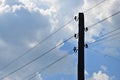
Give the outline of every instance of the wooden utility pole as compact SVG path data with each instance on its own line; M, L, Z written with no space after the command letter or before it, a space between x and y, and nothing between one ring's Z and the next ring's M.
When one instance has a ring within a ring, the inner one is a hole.
M79 34L78 41L78 80L84 80L84 13L79 13L78 16L78 36Z

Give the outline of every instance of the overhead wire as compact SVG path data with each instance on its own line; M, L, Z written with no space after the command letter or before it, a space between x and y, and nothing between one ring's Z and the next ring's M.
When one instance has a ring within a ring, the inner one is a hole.
M101 23L110 18L114 16L119 14L120 12L120 11L118 11L113 14L97 22L89 26L86 27L91 28L99 24L100 23Z
M82 12L84 12L85 13L91 10L92 9L93 9L106 1L108 0L103 0L99 2L92 7L91 7L88 9Z
M97 3L91 7L83 11L79 11L78 9L74 12L77 13L79 12L77 11L81 12L86 13L95 8L98 7L98 6L108 0L101 0L101 1Z
M104 0L98 3L92 7L88 9L86 11L82 11L85 13L98 6L102 3L106 1L107 0ZM34 72L33 74L35 74Z
M92 48L86 48L91 50L92 50L92 51L97 53L102 54L105 56L103 57L108 57L119 62L120 60L120 59L117 58L113 56L107 54L103 54L102 52Z
M91 44L102 40L111 37L109 34L112 34L113 32L118 31L120 29L120 27L117 28L104 34L98 37L95 42L92 42L88 44ZM108 34L109 36L107 36ZM119 32L118 33L119 33ZM115 34L114 34L115 35ZM113 35L112 35L113 36ZM106 36L106 37L105 37Z
M110 18L114 16L119 14L120 12L120 11L117 12L101 20L96 23L93 24L89 26L86 27L91 28L95 26L100 23L101 23ZM113 36L114 38L114 35L117 36L115 35L119 35L120 32L117 33L110 36L100 39L97 39L99 40L91 43L90 44L98 42L103 41L103 40ZM104 57L108 57L115 60L119 62L120 60L120 59L114 57L106 54L105 53ZM120 29L120 27L112 31L107 33L100 36L100 38L110 34ZM97 50L92 50L95 52L101 53ZM104 0L100 2L100 5L103 1L104 2ZM96 6L98 6L97 4ZM89 49L88 47L87 49ZM99 4L99 3L98 2L98 4ZM89 9L88 10L89 12Z
M94 47L100 45L100 43L105 43L103 42L108 43L110 43L112 39L113 41L114 39L117 40L118 40L118 39L120 35L115 35L115 36L108 38L104 40L99 41L99 43L95 44L94 43L92 44L91 42L89 47Z
M117 28L111 31L108 32L100 36L93 42L88 43L88 45L91 45L92 44L92 47L94 47L97 46L99 43L95 45L93 45L94 43L96 43L96 42L101 42L101 41L103 42L103 41L113 40L113 39L119 38L119 34L120 32L116 33L113 34L113 32L120 30L120 27ZM110 36L109 34L111 34ZM109 35L109 36L108 35ZM91 46L90 46L91 47Z
M27 54L31 51L42 43L46 41L48 39L59 31L70 23L73 22L71 21L75 19L72 19L70 20L65 24L63 25L58 29L54 32L52 33L42 40L38 41L38 43L34 46L26 51L24 53L13 60L6 65L1 68L0 71L8 67L8 66L16 61ZM107 0L104 0L98 3L92 7L88 9L86 11L82 11L85 13L96 7L102 3L106 1Z
M119 35L120 32L118 32L113 34L112 34L108 36L101 38L93 42L89 43L90 44L91 44L102 41L106 39L114 36Z
M4 76L0 78L0 80L2 80L16 72L20 70L34 62L45 55L52 51L61 45L73 38L75 36L72 36L70 37L57 45L49 50L45 52L41 55L39 56L27 63L13 71Z
M115 29L102 35L97 38L99 38L103 37L112 33L120 29L120 27L119 27Z
M27 54L31 51L42 43L44 42L52 36L63 28L67 25L72 22L73 19L71 19L71 20L67 22L67 23L63 25L58 29L54 32L49 35L45 38L43 40L39 41L38 42L36 45L24 52L24 53L13 60L6 65L1 68L0 71L6 68L13 63L19 59ZM106 0L104 0L94 6L83 12L87 13L86 12L91 10L92 9L96 7L100 4L104 2Z
M42 68L41 71L36 71L40 73L44 72L46 70L52 66L59 62L63 59L71 55L71 54L68 53L66 54L56 60L53 62L49 64L45 67ZM36 72L34 72L26 77L25 77L25 79L29 78L29 80L33 79L34 77L36 77L35 73L36 74ZM29 78L30 76L31 78ZM72 50L73 51L73 50ZM70 52L71 52L71 51ZM32 77L31 77L32 76Z
M85 13L86 13L95 8L98 7L98 6L108 0L103 0L97 3L91 7L83 11L76 10L75 13L79 13L80 12ZM79 12L78 12L78 11L79 11Z
M41 44L47 40L52 36L58 32L65 27L74 20L72 18L71 20L67 22L67 23L63 25L58 29L54 32L52 33L42 40L38 41L36 45L31 48L30 48L21 55L16 58L10 62L6 65L1 68L0 71L6 68L10 65L18 60L22 57L29 53L30 52Z
M67 25L72 22L73 19L71 19L71 20L66 23L67 24L62 25L62 27L61 27L51 34L49 35L44 39L40 41L38 41L38 43L33 47L29 49L21 55L16 58L2 68L1 67L0 71L6 68L13 63L19 59L27 54L35 48L48 39L59 31ZM94 8L96 7L105 1L105 0L102 1L94 6L83 12L86 13L88 11L89 11ZM16 72L16 71L15 70L15 72Z

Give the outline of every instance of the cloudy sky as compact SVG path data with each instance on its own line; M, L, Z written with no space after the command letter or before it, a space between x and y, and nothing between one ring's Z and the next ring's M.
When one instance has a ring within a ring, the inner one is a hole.
M120 80L120 73L119 69L120 65L120 34L119 36L120 30L120 13L120 0L0 0L0 80L27 80L31 79L32 80L77 80L77 53L74 53L72 50L74 46L77 46L77 41L74 37L68 41L64 43L63 42L70 37L76 33L77 33L78 26L78 22L73 20L74 16L77 16L79 12L84 12L85 20L85 27L88 27L89 29L85 34L85 42L89 44L89 48L85 49L85 80ZM25 66L25 65L44 53L50 50L56 46L63 43L63 44L59 46L47 54L36 60L30 64ZM69 55L59 61L53 65L47 68L45 67L47 66L64 56L65 55ZM46 40L43 40L54 32L57 32ZM60 28L65 24L68 24L64 28ZM43 42L36 46L41 40ZM99 24L94 24L100 21L101 21ZM24 67L18 70L22 65ZM24 54L25 56L19 57ZM96 4L100 4L97 7ZM104 20L103 23L101 20ZM29 49L33 49L29 51ZM107 17L112 16L109 18Z

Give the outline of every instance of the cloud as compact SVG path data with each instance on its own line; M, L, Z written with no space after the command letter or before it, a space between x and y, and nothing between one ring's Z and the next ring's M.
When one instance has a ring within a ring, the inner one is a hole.
M86 24L84 25L88 26L92 24L94 23L92 22L96 23L96 22L101 20L111 15L115 12L119 11L120 10L116 9L117 5L120 4L120 2L112 0L113 1L105 1L100 5L96 7L85 13L85 18ZM106 31L112 30L110 29L113 28L111 29L115 28L115 26L111 26L111 24L114 24L114 21L117 22L119 18L117 16L114 20L114 17L111 18L106 20L105 23L101 23L101 25L99 24L93 27L95 28L92 28L92 32L90 29L87 35L90 33L92 36L97 36L98 37L104 28ZM81 9L82 10L86 10L90 8L100 2L101 1L95 0L97 1L84 0L84 3ZM86 38L89 39L90 39L90 37ZM108 25L105 24L107 23ZM114 8L114 12L113 10ZM118 22L117 24L119 24ZM103 12L100 12L101 11ZM106 25L106 28L105 26Z
M85 75L88 76L89 74L85 69Z
M11 39L14 39L14 40L17 39L16 41L27 38L31 36L32 38L32 35L29 34L33 34L33 33L36 34L37 30L41 30L42 28L46 28L47 26L46 32L47 31L48 33L47 29L49 29L48 25L49 26L50 26L49 21L47 18L47 17L44 16L38 12L32 11L31 13L28 9L21 5L15 5L11 7L9 7L11 11L8 12L4 14L1 14L1 18L0 21L4 23L1 23L0 25L2 29L1 30L1 36L6 40L9 40L10 42L14 41ZM6 36L5 34L9 33L10 31L14 31L12 32ZM14 37L10 39L12 40L9 39L11 38L7 39L7 37L12 37ZM21 32L22 29L23 34ZM21 35L25 34L24 36ZM18 35L20 36L15 36ZM29 36L27 35L30 35L30 36Z
M10 80L12 79L6 78L3 80Z
M94 72L91 78L86 79L89 80L113 80L112 77L111 77L105 73L101 72L103 71L97 71L99 72Z
M103 65L101 65L101 69L104 71L107 71L107 67Z
M86 27L91 25L101 20L102 20L107 17L119 11L118 8L117 8L120 3L119 1L111 0L112 1L106 0L98 6L94 8L87 12L85 12L85 25ZM102 37L100 36L108 32L109 32L118 28L120 24L119 22L119 18L120 14L116 15L108 19L101 23L94 26L93 25L91 29L90 27L87 33L86 31L85 38L86 44L87 42L89 43L94 42L98 39L96 38ZM118 37L117 35L112 36L115 39L112 39L112 38L108 41L103 40L103 41L104 42L100 41L100 45L97 45L98 46L104 46L104 48L102 48L102 52L106 54L114 56L118 56L119 54L119 50L116 49L119 47L120 47L119 44L119 39L120 37L118 33ZM84 3L82 7L81 8L82 11L84 11L92 7L101 1L97 0L93 1L89 0L84 0ZM115 31L117 32L113 32L116 33L120 31ZM117 36L116 39L115 36ZM95 47L96 49L98 48L96 47ZM99 42L97 43L99 44ZM115 45L114 43L115 41ZM112 44L114 45L111 45Z
M43 80L42 76L40 75L42 74L36 73L36 79L39 80Z
M34 47L37 43L45 38L50 34L61 26L58 26L59 23L63 24L67 22L67 20L66 16L61 16L63 17L57 16L60 14L62 6L55 0L56 1L42 0L5 0L0 2L0 27L0 43L2 47L2 49L0 46L0 54L1 52L0 61L0 68L5 67L3 66L7 64L10 62L15 59L22 54L27 50L30 48ZM46 51L50 49L59 43L66 39L73 34L68 28L65 28L53 36L49 39L44 42L35 49L31 51L28 55L26 55L20 59L16 61L4 70L2 70L2 73L6 75L6 74L11 72L28 62L37 57ZM32 73L32 72L41 71L41 69L57 59L61 57L65 54L68 54L69 51L65 51L61 49L59 47L48 55L44 56L45 57L41 59L19 71L14 75L11 76L11 78L15 78L18 80L23 78L28 75ZM54 65L54 67L51 67L49 71L45 71L45 73L50 75L55 74L60 72L66 74L74 74L75 72L74 60L75 56L71 56L66 58L60 62L61 64ZM68 27L73 27L72 23L71 25L68 25ZM70 42L67 42L73 45L70 43L74 41L73 40ZM65 67L63 66L67 64L68 66ZM59 69L59 66L61 66L61 69ZM71 31L74 32L74 30ZM5 48L3 47L4 45L5 47ZM23 72L24 70L24 74Z
M0 43L3 46L7 45L7 48L2 49L0 52L3 55L1 56L0 57L1 64L3 67L2 63L6 64L10 61L14 59L28 49L34 47L37 42L42 40L57 29L61 27L57 25L61 24L65 24L68 20L73 18L76 13L76 11L80 9L82 6L82 9L87 9L98 1L84 0L84 5L82 0L75 0L77 1L69 0L64 1L58 0L52 0L54 1L46 0L2 0L0 3ZM70 36L76 32L77 23L72 22L72 23L53 36L49 39L44 42L39 46L37 48L30 52L30 55L27 55L12 65L10 66L13 68L6 70L2 70L7 73L28 62L32 59L43 53L69 37ZM69 45L71 46L75 44L75 40L72 40L65 44L68 44L67 48L62 49L60 48L64 47L65 43L63 45L52 52L51 51L51 55L48 55L32 64L22 70L27 74L20 74L24 72L21 71L17 73L19 74L14 76L17 76L24 77L29 74L36 71L40 71L42 68L46 66L53 61L68 53L67 49ZM85 13L86 26L90 25L94 22L96 22L108 16L113 12L111 8L116 6L115 5L115 4L119 5L120 4L116 1L111 0L113 1L109 1L109 5L105 2L102 7L97 7L100 9L94 9L89 13ZM70 56L61 61L59 64L55 65L45 72L47 74L53 74L61 72L65 74L73 74L75 73L76 67L73 60L74 60L75 56ZM104 27L106 31L107 29L111 30L107 27L105 27L105 23L102 24L99 24L98 26L86 33L86 42L91 42L95 41L95 37L99 37ZM117 20L120 20L117 18L112 18L105 21L108 23L112 24L116 23L118 24ZM95 73L95 75L103 74L105 74L101 72L97 72L99 73ZM109 8L110 6L110 12L107 8ZM106 9L103 11L104 6ZM103 12L101 14L100 10L101 11ZM64 66L64 65L68 65L69 66ZM59 68L61 65L61 69ZM103 76L106 77L107 75ZM107 26L112 26L110 25L109 25Z
M0 39L0 47L5 47L6 46L6 42L4 40Z

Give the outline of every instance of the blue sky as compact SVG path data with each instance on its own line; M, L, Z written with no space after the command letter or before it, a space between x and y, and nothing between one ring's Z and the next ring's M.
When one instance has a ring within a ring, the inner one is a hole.
M0 0L0 78L5 76L15 70L34 59L43 53L44 53L49 50L56 45L57 45L67 39L75 33L77 33L77 31L78 23L73 20L72 22L55 34L27 54L20 58L15 61L7 67L3 69L2 68L13 60L15 59L29 49L34 47L37 43L45 38L50 34L54 32L61 27L61 25L65 24L76 16L78 15L78 12L83 12L87 10L98 3L102 1L98 0L63 0L65 1L57 0L51 0L53 1L47 0ZM120 80L120 74L119 70L120 64L120 35L118 34L103 40L97 42L97 40L106 37L106 36L101 37L101 35L103 35L107 33L120 27L120 22L119 24L120 18L120 14L118 14L114 16L89 29L89 31L85 33L85 42L89 44L89 48L85 50L85 79L88 80ZM2 80L24 80L25 77L35 72L34 76L35 74L34 80L77 80L77 53L73 53L72 48L77 45L77 40L73 38L55 49L48 54L42 57L31 64L16 72L8 76L4 79ZM120 1L118 0L106 0L101 4L92 9L91 9L87 12L84 13L85 17L85 25L86 27L91 25L113 14L118 11L119 11L120 7ZM64 55L68 54L71 54L54 65L45 70L46 71L41 72L42 69L56 60L60 58ZM120 31L118 30L108 35L107 36L108 36L112 34L117 33ZM28 79L32 76L30 76L26 78Z

